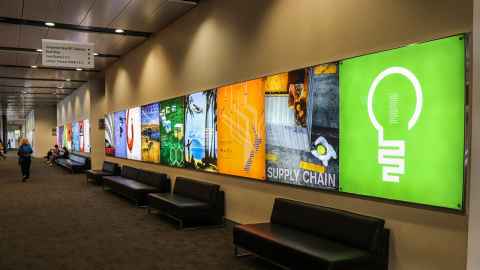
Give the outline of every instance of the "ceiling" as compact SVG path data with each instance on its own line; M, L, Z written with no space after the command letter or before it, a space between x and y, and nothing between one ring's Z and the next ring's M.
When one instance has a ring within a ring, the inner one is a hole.
M120 57L144 41L153 33L163 28L196 6L198 0L191 1L181 0L0 0L0 115L6 115L9 123L16 123L21 122L29 111L38 106L53 106L59 101L86 82L97 75ZM35 50L41 48L41 39L53 39L94 43L96 52L100 54L95 57L95 69L78 71L70 68L50 68L41 66L41 53ZM50 27L46 26L44 22L54 22L56 26ZM115 33L115 29L124 29L125 33Z

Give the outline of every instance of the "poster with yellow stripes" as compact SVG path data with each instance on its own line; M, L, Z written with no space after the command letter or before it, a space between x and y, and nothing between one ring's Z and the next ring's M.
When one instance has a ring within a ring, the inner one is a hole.
M265 131L264 108L264 87L265 81L262 79L257 79L218 88L217 100L218 134L218 171L221 173L252 178L260 180L265 180Z

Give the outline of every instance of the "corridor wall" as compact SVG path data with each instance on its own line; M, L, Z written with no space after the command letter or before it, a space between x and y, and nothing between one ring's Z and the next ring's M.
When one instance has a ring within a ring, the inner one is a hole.
M277 73L373 52L470 31L472 26L471 1L417 1L413 0L393 1L372 0L359 5L357 1L351 0L331 2L319 1L235 1L205 0L190 12L123 57L106 71L105 97L92 98L91 104L104 114L192 93L200 89L207 89ZM220 184L226 192L226 217L238 223L262 222L268 220L274 197L285 197L385 218L388 226L392 231L391 242L390 265L392 270L449 269L464 269L466 260L466 216L462 214L351 196L322 192L295 187L268 184L260 181L246 181L239 177L220 175L139 162L104 156L102 144L98 147L102 153L92 152L94 166L104 159L149 170L165 172L172 176L186 176ZM92 135L93 141L104 141L103 131ZM100 113L91 119L92 128L101 117Z
M53 146L56 142L56 136L52 131L56 126L56 110L55 106L46 106L42 107L38 107L34 109L34 132L32 133L33 149L34 151L33 156L39 158L44 157L47 153ZM29 136L27 131L27 137Z
M101 167L103 159L103 147L104 143L103 130L99 129L98 120L103 117L106 109L104 107L104 96L105 92L104 83L104 78L101 76L98 77L87 82L74 92L57 104L56 113L57 118L56 125L58 127L64 127L76 121L84 120L88 119L90 127L89 133L90 139L90 154L92 157L92 166L96 168Z

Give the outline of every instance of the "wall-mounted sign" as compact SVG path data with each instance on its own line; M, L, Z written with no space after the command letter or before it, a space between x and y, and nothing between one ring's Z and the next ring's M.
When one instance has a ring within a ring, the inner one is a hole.
M81 68L94 68L94 43L83 43L59 40L42 39L42 66L60 67Z
M462 209L463 203L465 106L465 43L463 35L427 42L345 60L340 66L340 167L340 191L345 192L456 209Z

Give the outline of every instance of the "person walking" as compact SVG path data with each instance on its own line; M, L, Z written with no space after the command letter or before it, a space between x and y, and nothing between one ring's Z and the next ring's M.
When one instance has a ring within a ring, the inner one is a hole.
M28 139L24 138L21 140L21 144L18 150L19 161L19 165L20 165L23 178L22 177L22 182L25 182L28 178L29 180L30 172L31 160L31 156L33 152L31 145L29 143Z

